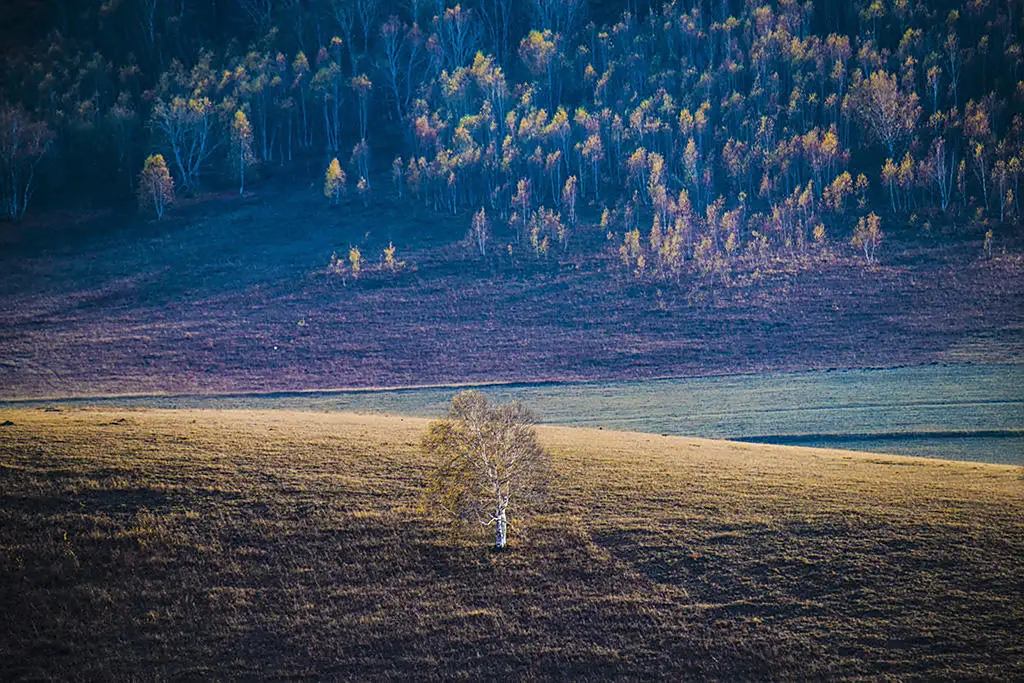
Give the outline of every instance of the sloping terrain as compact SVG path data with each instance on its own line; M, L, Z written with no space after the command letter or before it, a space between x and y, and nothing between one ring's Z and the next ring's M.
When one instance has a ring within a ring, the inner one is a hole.
M416 447L426 423L409 418L267 411L189 411L7 410L0 417L0 678L124 678L144 672L154 677L428 677L618 676L821 677L1021 678L1024 674L1024 601L1024 481L1022 468L544 426L540 436L554 453L559 479L546 514L514 527L511 551L494 555L485 536L456 535L418 506L426 466Z
M469 215L446 216L381 195L368 209L353 200L338 208L327 207L317 188L299 182L267 181L253 197L206 197L180 206L169 220L148 223L134 214L102 214L88 218L53 215L0 232L0 397L148 392L199 392L411 385L498 380L606 379L828 368L881 367L938 362L1015 362L1024 355L1024 262L1015 252L981 260L980 231L936 235L889 225L879 267L866 270L851 248L802 269L775 262L755 279L746 271L735 273L731 285L698 282L689 274L678 283L639 282L623 270L597 227L581 227L566 254L538 260L522 254L480 260L455 243L465 235ZM360 246L367 265L362 278L344 282L325 273L332 251L346 255L351 244ZM382 248L393 241L407 266L400 274L374 272Z

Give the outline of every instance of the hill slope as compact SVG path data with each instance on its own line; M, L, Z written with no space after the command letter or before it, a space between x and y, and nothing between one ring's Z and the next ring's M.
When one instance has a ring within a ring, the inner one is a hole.
M889 226L879 268L867 269L852 252L802 268L774 261L757 276L737 271L730 287L685 276L679 283L642 282L625 273L599 227L582 227L567 253L541 260L520 254L481 260L456 243L465 235L470 216L445 216L382 194L368 209L354 200L332 209L309 183L275 179L259 186L255 196L205 197L177 208L172 218L156 224L132 215L103 214L74 222L59 214L0 231L0 394L4 397L112 393L277 390L515 380L631 378L826 368L880 367L937 362L1017 361L1024 356L1024 266L1015 237L1009 254L983 261L979 229L945 236ZM344 256L352 244L361 247L367 268L359 282L329 277L325 271L333 250ZM392 241L408 267L398 275L373 272L382 249ZM298 177L318 177L314 169L294 170Z
M514 530L513 551L495 556L482 538L455 538L416 508L425 467L415 447L425 423L416 419L309 413L226 411L17 411L0 412L0 587L2 679L47 676L122 677L141 671L161 676L408 677L443 671L447 676L597 675L846 676L1024 676L1024 650L1017 630L1024 617L1024 482L1018 468L552 427L540 431L555 454L561 484L548 514Z

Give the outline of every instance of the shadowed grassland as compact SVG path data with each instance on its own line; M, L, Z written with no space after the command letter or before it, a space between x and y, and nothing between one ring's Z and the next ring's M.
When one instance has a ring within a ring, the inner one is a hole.
M641 282L621 271L618 254L601 228L580 229L570 254L556 258L503 257L484 262L455 242L465 237L470 215L445 218L385 195L367 209L355 198L340 212L329 206L318 188L299 178L266 184L255 196L239 200L236 193L198 198L157 224L133 214L55 215L0 232L0 394L2 398L164 392L198 393L412 385L503 380L639 379L753 372L956 363L1016 363L1024 354L1024 238L1009 235L1011 254L980 260L982 231L941 237L887 223L883 264L869 271L851 254L807 269L775 262L757 276L738 271L732 286L708 288L689 277L677 284ZM345 285L325 272L332 251L344 255L352 244L361 247L369 271ZM396 275L372 271L382 249L392 241L408 268ZM319 161L298 175L320 178Z
M549 513L513 529L511 553L491 554L485 538L457 537L418 509L418 492L427 470L416 449L425 421L407 418L267 411L184 411L0 410L0 677L247 677L576 676L698 675L723 678L771 676L1023 677L1024 673L1024 480L1021 468L544 426L541 439L553 450L560 479Z

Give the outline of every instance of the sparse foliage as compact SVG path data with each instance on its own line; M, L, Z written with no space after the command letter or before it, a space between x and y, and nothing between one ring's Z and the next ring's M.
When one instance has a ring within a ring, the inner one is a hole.
M470 239L475 248L481 256L486 256L487 244L491 233L490 222L488 219L484 208L480 208L474 215L472 219L470 231Z
M881 227L881 220L878 215L873 212L859 219L851 241L852 245L862 250L866 262L871 264L876 262L876 252L884 237Z
M245 187L246 169L254 163L255 159L252 148L253 137L251 125L244 111L238 110L234 114L231 130L231 141L234 154L235 166L239 176L239 194L244 194Z
M388 246L383 249L381 259L383 269L393 273L397 272L405 267L405 262L400 260L396 256L396 248L393 243L389 242Z
M346 261L335 252L331 256L327 269L328 274L344 280L347 273Z
M0 108L0 199L3 203L3 215L10 220L18 220L23 217L33 192L36 168L52 141L52 132L45 122L33 120L23 108L2 104Z
M152 208L158 220L162 219L166 209L174 200L174 183L164 158L161 154L154 154L147 157L140 175L138 184L139 202L141 206Z
M542 499L552 475L550 456L538 441L534 426L534 417L521 403L492 405L481 392L464 391L453 397L447 417L431 424L423 441L423 449L434 464L434 470L429 478L425 499L428 505L460 521L494 527L495 549L506 548L510 525L524 516Z
M337 158L333 158L329 164L325 174L323 193L330 201L331 205L337 205L345 190L346 175Z
M349 267L352 277L355 279L359 277L362 271L362 255L360 249L354 246L349 249L348 257L349 263Z

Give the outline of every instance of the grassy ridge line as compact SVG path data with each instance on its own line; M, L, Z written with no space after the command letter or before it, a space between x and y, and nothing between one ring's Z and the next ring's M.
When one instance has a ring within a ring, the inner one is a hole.
M0 404L19 404L43 402L72 402L105 401L124 399L177 399L200 398L205 399L259 397L264 398L300 396L325 393L349 394L409 391L431 389L465 389L483 387L508 386L528 386L567 383L597 383L604 380L546 379L533 381L509 380L368 386L351 386L324 388L234 391L184 392L121 392L94 394L76 393L60 394L38 397L27 395L7 397L0 395ZM655 379L673 379L668 377Z
M588 385L617 382L689 380L725 377L764 375L761 371L658 375L640 378L591 378L569 375L530 379L506 379L475 381L365 386L352 385L322 388L183 392L119 392L94 394L82 393L57 394L37 396L29 395L0 396L0 406L42 402L71 402L104 401L123 399L230 398L261 397L266 398L300 396L319 394L350 394L409 391L436 389L466 389L492 387L530 387L565 384L570 385ZM801 374L811 372L841 372L855 370L889 370L937 364L923 362L916 364L897 364L888 366L826 367L771 371L773 375ZM937 363L941 366L958 364Z
M965 461L929 456L917 456L786 444L757 442L754 437L735 439L718 439L657 433L644 431L554 424L536 425L542 441L550 447L566 446L577 442L587 444L633 439L661 450L667 448L709 448L745 456L751 454L817 459L834 457L877 463L888 461L914 461L923 465L934 464L938 466L961 465L972 469L981 466L1021 472L1022 466L976 461ZM144 415L173 418L193 413L207 417L215 417L217 422L233 422L232 417L242 420L258 420L267 424L337 423L341 426L372 425L391 431L396 421L411 429L425 430L432 418L397 413L326 410L229 408L212 407L176 408L71 406L58 409L9 407L0 405L0 420L37 423L34 417L39 411L69 415L84 414L120 419ZM489 384L437 385L438 388L506 385L500 381ZM873 434L852 436L878 436ZM389 391L399 389L379 389ZM272 395L280 392L267 392Z
M1019 467L551 426L540 428L541 438L554 451L560 482L547 514L515 529L511 554L488 554L485 539L450 537L444 526L416 509L426 467L416 447L426 419L276 410L0 410L0 467L0 609L10 616L0 627L0 677L122 677L145 670L156 676L407 678L443 672L446 676L592 676L832 677L1017 678L1024 675L1024 645L1017 634L1024 612L1024 484Z

